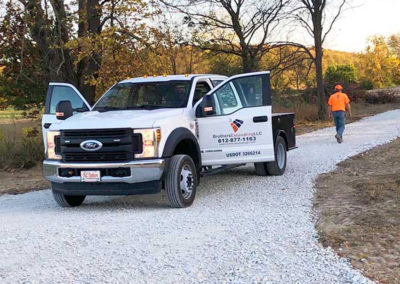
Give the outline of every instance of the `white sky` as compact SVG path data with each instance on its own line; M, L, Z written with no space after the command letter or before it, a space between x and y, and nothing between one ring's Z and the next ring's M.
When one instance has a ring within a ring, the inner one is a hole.
M400 0L349 0L353 8L347 8L340 18L327 38L323 48L354 52L359 52L364 51L367 45L367 39L374 35L379 35L388 36L394 34L400 33ZM295 30L294 33L298 35L293 38L303 43L312 44L312 41L304 31ZM0 0L0 9L4 8L5 0ZM66 0L67 3L72 0Z
M326 48L345 51L358 52L363 51L367 45L367 38L374 35L379 34L385 36L400 33L400 0L356 0L352 2L355 7L346 11L339 20L326 41L324 47Z

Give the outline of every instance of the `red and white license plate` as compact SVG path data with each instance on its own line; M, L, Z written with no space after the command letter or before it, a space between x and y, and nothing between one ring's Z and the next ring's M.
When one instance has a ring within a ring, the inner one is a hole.
M100 182L101 176L100 171L81 171L81 181L84 182Z

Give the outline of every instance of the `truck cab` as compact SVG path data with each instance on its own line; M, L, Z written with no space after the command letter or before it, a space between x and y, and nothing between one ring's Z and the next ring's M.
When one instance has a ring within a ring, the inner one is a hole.
M294 114L271 114L270 72L257 72L226 77L219 75L182 75L143 77L124 80L111 87L92 107L73 85L62 83L50 83L45 101L45 113L42 120L46 157L44 161L44 175L51 183L54 199L63 207L81 205L87 195L122 195L158 193L165 189L171 206L180 208L190 206L194 200L201 176L248 163L254 163L257 175L282 175L286 167L286 152L295 148Z

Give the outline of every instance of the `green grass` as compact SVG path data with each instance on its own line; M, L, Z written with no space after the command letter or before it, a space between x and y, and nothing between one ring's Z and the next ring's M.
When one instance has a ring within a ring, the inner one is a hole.
M0 123L3 120L18 119L22 119L23 117L23 111L19 111L10 109L5 109L7 110L1 110L0 113Z

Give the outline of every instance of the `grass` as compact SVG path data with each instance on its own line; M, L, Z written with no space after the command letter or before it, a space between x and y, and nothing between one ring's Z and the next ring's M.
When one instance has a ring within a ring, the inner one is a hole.
M30 168L34 166L43 159L43 144L40 123L39 121L8 119L0 120L0 169L25 168Z
M23 117L23 111L19 111L11 109L7 109L5 110L1 110L0 113L0 124L2 120L7 120L22 119Z

